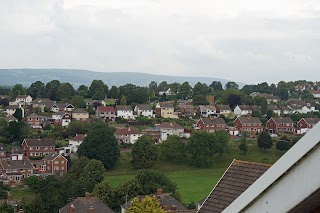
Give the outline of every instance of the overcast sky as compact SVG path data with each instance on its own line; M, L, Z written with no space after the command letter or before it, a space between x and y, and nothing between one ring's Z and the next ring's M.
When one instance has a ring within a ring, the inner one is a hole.
M141 72L157 74L193 76L207 76L224 78L246 83L273 82L302 79L311 80L320 80L320 0L196 0L6 0L0 0L0 68L62 68L85 69L104 72Z

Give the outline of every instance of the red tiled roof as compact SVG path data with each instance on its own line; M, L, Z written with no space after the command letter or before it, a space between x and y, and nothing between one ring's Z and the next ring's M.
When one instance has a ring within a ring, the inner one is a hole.
M79 134L74 137L69 140L78 141L83 141L85 139L86 135L82 134Z
M175 129L183 129L183 127L178 124L174 122L170 123L171 122L166 122L164 123L163 123L159 125L156 126L156 128L161 129L172 129L170 128Z
M256 124L260 124L262 123L258 117L240 117L236 119L239 119L241 123L245 123Z
M218 124L222 125L226 125L226 123L224 119L222 118L212 118L214 119L208 118L201 118L205 125L214 125Z
M102 112L115 112L115 110L113 106L98 106L97 109L97 111Z
M115 133L117 135L123 135L138 134L143 134L136 129L137 128L131 127L127 127L129 128L125 128L117 129Z
M40 138L38 139L25 139L25 143L26 142L28 146L55 146L55 143L53 139L51 138Z
M273 117L270 119L273 119L275 123L290 123L290 124L294 123L290 117Z
M211 192L203 204L198 212L201 213L219 213L223 211L227 207L258 179L262 175L269 169L271 165L234 160L229 167L223 176Z
M320 118L302 118L309 124L317 124L320 120Z

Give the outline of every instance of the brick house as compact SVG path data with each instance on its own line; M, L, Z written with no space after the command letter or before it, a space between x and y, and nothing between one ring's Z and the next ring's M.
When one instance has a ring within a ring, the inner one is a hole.
M89 118L89 112L85 111L87 110L81 109L76 109L72 111L72 120L81 121L87 121Z
M28 125L32 128L36 129L40 128L44 128L43 127L46 123L50 123L52 119L51 118L36 114L37 113L34 113L30 114L30 115L26 117L26 121Z
M167 136L172 135L180 136L184 134L184 128L178 124L174 122L165 122L161 124L157 124L156 123L155 128L160 130L162 134L163 133L167 135Z
M227 125L224 119L220 118L212 118L214 119L206 118L201 118L197 121L196 126L201 130L207 131L209 132L213 132L221 130L225 130L227 129Z
M262 123L258 117L239 117L235 119L233 123L235 128L239 131L242 132L246 132L250 134L256 134L262 132Z
M266 127L269 133L294 133L295 131L294 123L290 117L271 117L267 122Z
M317 124L320 120L319 118L302 118L297 124L297 133L302 134L306 133L307 132Z
M194 106L192 105L182 104L184 105L178 105L176 109L176 113L177 112L179 116L183 117L187 117L194 116Z
M96 118L102 118L106 120L107 121L115 121L116 116L116 112L113 106L98 106L96 110Z
M22 146L22 148L25 152L26 157L38 156L42 156L55 153L55 143L53 139L49 138L40 138L38 139L24 139L21 146Z
M253 111L252 110L251 106L247 105L237 105L234 110L234 115L238 117L243 116L247 116L251 115Z
M135 128L133 127L127 127L129 128L125 128L117 129L115 133L116 138L119 143L129 143L133 144L144 134L140 132Z
M25 178L30 177L33 173L33 167L29 159L27 158L22 159L24 160L12 160L0 161L0 171L1 177L6 179L8 180L10 185L16 185L23 184Z
M41 173L46 173L58 175L63 175L67 173L67 164L68 160L63 156L59 154L51 154L47 155L42 159L43 163L41 166L41 169L38 171Z

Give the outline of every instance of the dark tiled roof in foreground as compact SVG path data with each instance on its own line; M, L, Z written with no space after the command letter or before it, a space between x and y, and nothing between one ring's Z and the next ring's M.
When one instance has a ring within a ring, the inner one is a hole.
M265 172L269 169L271 165L255 163L236 160L234 160L229 167L223 176L209 195L198 212L199 213L219 213L223 211L227 207L237 198L250 186Z

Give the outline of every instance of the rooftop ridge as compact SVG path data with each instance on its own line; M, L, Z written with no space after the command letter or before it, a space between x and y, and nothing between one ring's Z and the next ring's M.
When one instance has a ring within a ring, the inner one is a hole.
M240 160L234 159L234 160L233 164L236 165L240 164L241 163L253 165L258 165L271 167L272 165L273 164L268 164L253 162Z

